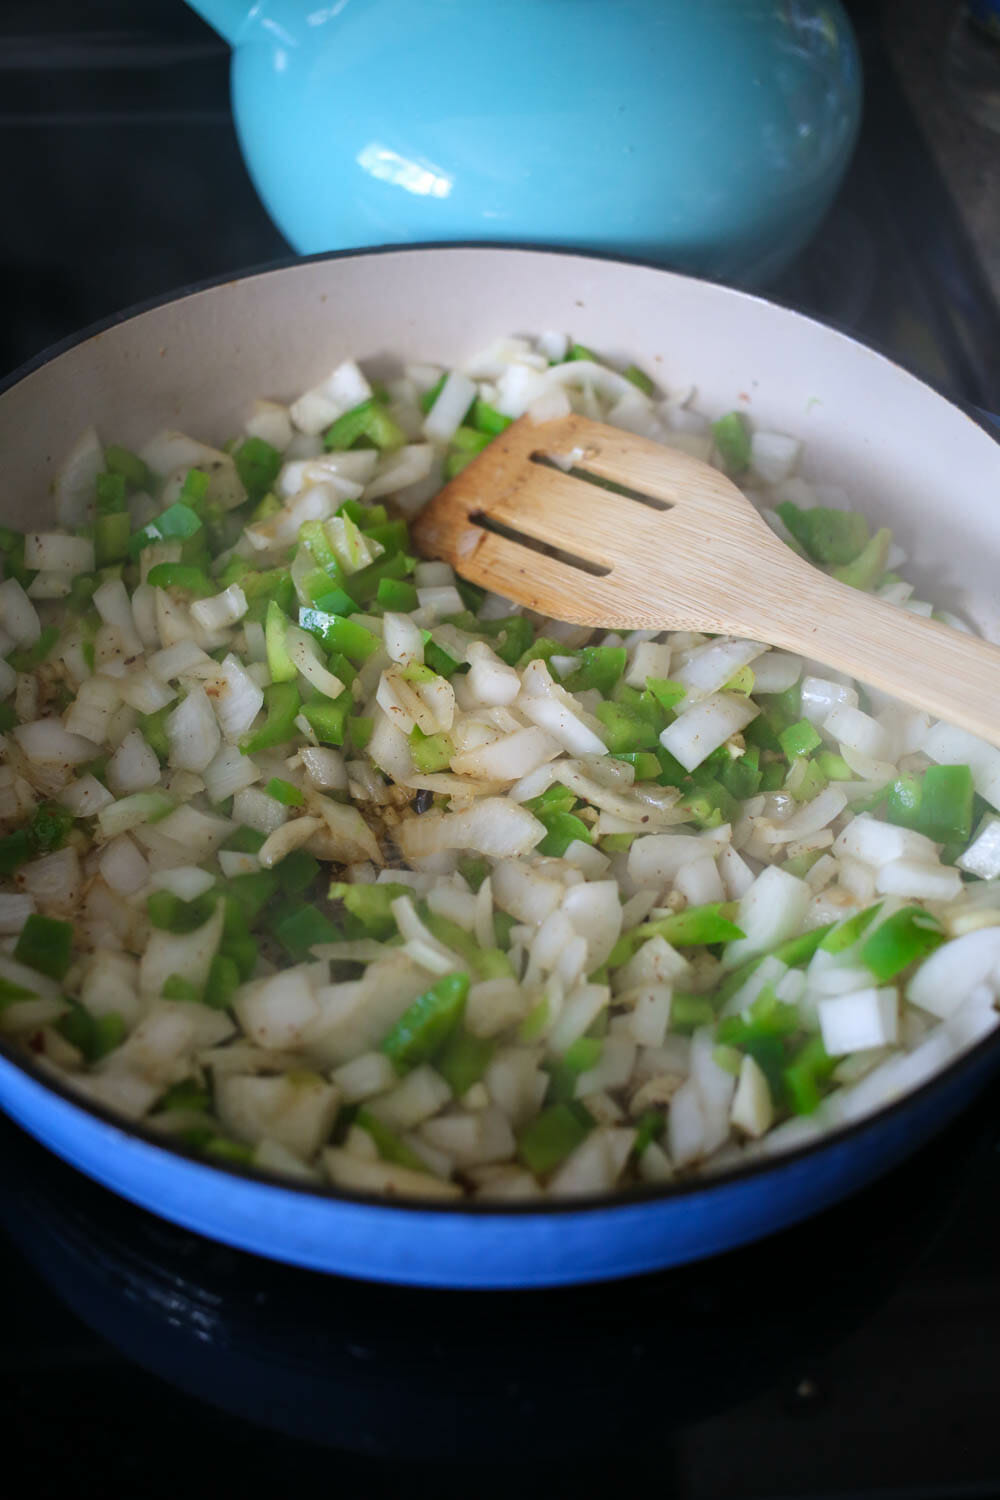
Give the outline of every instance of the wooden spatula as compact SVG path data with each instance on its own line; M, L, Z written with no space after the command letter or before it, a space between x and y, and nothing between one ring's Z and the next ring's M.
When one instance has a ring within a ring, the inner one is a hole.
M413 529L421 553L449 561L461 576L546 616L593 627L682 629L752 638L817 660L1000 745L1000 648L843 584L806 562L774 535L752 505L722 473L685 453L575 415L538 425L522 417L495 440L430 502ZM571 461L571 473L551 464L551 454ZM594 479L620 487L613 492Z

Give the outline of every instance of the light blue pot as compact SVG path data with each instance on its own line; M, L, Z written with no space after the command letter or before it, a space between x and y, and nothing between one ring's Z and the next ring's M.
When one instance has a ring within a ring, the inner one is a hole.
M774 278L811 236L829 205L849 160L859 123L861 87L857 48L839 0L504 0L418 0L192 0L194 7L234 45L232 95L238 133L251 175L270 214L296 249L305 253L382 244L482 240L540 243L632 255L724 280L761 284Z

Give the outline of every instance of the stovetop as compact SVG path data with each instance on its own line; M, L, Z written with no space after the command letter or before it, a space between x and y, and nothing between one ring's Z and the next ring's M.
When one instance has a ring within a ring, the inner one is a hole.
M271 1265L171 1227L83 1179L0 1119L0 1400L5 1468L32 1495L170 1500L279 1493L316 1485L339 1497L395 1495L415 1485L440 1496L658 1494L687 1500L866 1496L906 1500L1000 1494L1000 1277L1000 1084L941 1138L882 1182L807 1224L701 1265L605 1287L516 1294L429 1293L376 1287ZM262 211L242 165L228 112L226 49L179 1L7 0L0 15L0 180L5 185L0 285L0 374L98 317L186 284L286 256L289 249ZM827 225L772 294L855 333L962 400L1000 412L1000 315L882 47L876 5L854 4L866 71L866 111L859 151Z

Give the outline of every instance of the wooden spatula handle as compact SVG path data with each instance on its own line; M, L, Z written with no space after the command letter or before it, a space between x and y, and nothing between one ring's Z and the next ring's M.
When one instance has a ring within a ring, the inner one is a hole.
M739 622L747 635L817 660L980 736L992 744L1000 746L1000 648L930 618L918 616L874 596L860 592L803 563L802 582L810 603L806 612L800 599L788 608L780 596L761 602L760 617Z

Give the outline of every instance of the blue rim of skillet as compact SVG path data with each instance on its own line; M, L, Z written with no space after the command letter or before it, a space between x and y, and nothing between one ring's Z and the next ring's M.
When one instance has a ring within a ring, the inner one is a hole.
M491 1219L560 1216L606 1211L610 1208L692 1197L736 1183L756 1179L789 1164L805 1161L832 1146L858 1138L880 1122L898 1116L945 1087L975 1059L1000 1052L999 1027L916 1088L852 1123L827 1130L815 1139L770 1157L760 1157L726 1171L692 1176L665 1186L633 1187L599 1195L500 1203L471 1199L443 1202L427 1198L346 1191L321 1183L306 1183L263 1169L212 1160L138 1121L129 1120L75 1092L58 1074L39 1065L31 1055L0 1036L0 1055L40 1084L85 1113L172 1156L261 1186L278 1188L304 1197L378 1207L388 1214L422 1213L451 1218L462 1216ZM691 280L711 281L687 276L653 261L613 254L581 252L568 247L501 241L451 241L395 244L288 257L206 279L129 306L42 350L0 381L0 395L58 357L94 337L148 311L202 292L259 275L303 265L387 254L477 250L523 252L561 256L663 272ZM912 374L875 345L859 339L846 327L803 314L790 303L710 281L721 293L779 308L873 350L905 374L920 380L1000 444L1000 421L934 382Z

